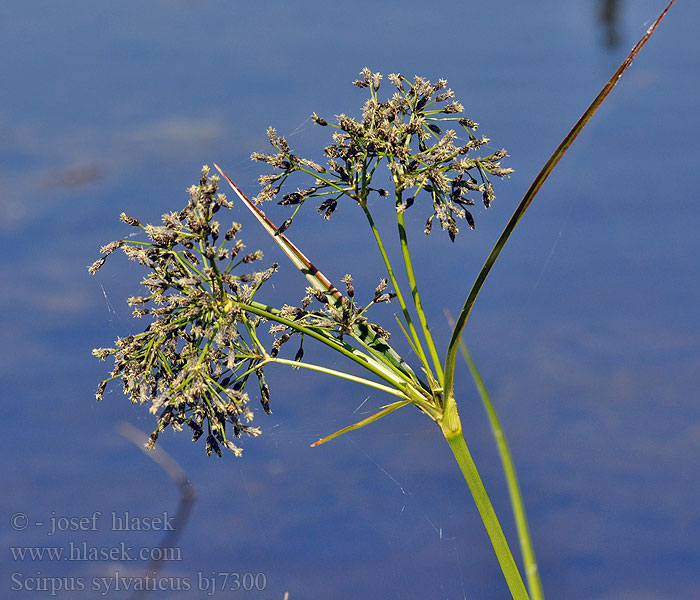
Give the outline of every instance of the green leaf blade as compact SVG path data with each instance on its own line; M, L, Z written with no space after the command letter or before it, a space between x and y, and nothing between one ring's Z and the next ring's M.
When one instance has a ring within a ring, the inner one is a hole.
M454 382L454 374L458 345L468 317L479 293L494 264L511 235L548 177L579 134L608 96L650 38L675 1L671 0L614 73L591 104L551 156L533 182L511 217L507 225L488 256L473 285L458 318L449 344L445 362L445 392L451 394Z
M369 417L335 432L311 444L311 447L315 447L334 439L345 433L359 429L374 422L396 410L406 405L412 403L408 400L404 400L395 402L386 406L380 411Z

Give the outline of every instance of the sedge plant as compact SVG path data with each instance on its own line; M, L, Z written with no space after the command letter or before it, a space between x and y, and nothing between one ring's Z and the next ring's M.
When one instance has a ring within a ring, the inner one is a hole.
M272 172L260 176L261 192L251 201L222 169L214 165L231 189L309 283L306 296L297 302L274 307L264 301L264 287L279 265L254 268L263 259L261 251L246 252L238 222L222 227L218 212L234 205L219 189L220 179L205 166L182 211L164 214L161 225L143 225L135 218L122 213L121 221L144 232L145 239L128 237L103 246L100 257L89 269L94 274L117 248L147 269L143 295L127 299L136 317L150 320L143 332L116 340L114 347L94 349L95 356L114 359L114 368L97 389L100 400L108 383L118 380L133 403L148 403L158 422L147 443L152 449L163 429L191 430L193 442L204 437L206 454L222 455L223 448L241 456L240 437L260 435L261 430L253 424L250 394L258 398L264 412L270 413L271 392L264 374L267 367L303 368L368 386L394 397L379 412L316 441L315 446L374 422L407 405L413 405L435 423L456 459L486 530L512 597L519 600L544 598L513 462L498 417L472 359L462 348L488 414L502 459L515 517L526 578L522 578L462 431L454 385L457 354L469 313L497 257L548 175L637 55L673 2L669 3L546 164L515 211L474 282L454 325L449 345L442 353L434 341L416 280L405 217L406 210L425 212L425 234L439 228L454 241L462 222L472 229L476 225L470 208L479 202L488 208L495 198L494 182L513 173L503 164L506 150L491 150L488 138L476 135L478 124L466 116L445 81L389 74L390 94L383 97L382 76L365 68L354 84L369 94L358 118L340 114L334 124L313 113L312 121L333 132L322 161L299 157L273 128L267 130L273 152L252 154L252 159L271 166ZM357 292L351 275L345 275L341 293L291 240L295 214L311 202L328 219L343 202L362 212L382 266L377 287L369 293ZM372 306L394 300L399 304L399 326L413 351L414 365L391 347L388 328L370 320ZM402 264L393 264L373 215L371 198L394 204L396 238ZM304 360L304 344L320 343L365 370L364 377ZM286 207L292 213L277 227L259 206L270 200ZM379 185L388 171L390 187ZM396 275L404 272L407 289Z

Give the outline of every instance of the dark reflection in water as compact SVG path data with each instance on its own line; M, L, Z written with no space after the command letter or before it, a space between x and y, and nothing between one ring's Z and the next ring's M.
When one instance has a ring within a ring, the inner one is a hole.
M612 49L617 48L620 44L619 20L621 0L599 0L599 4L597 13L600 24L603 30L603 42L607 49Z

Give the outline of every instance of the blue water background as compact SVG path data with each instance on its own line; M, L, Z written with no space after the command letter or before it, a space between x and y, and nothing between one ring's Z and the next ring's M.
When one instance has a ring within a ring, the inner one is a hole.
M476 210L477 230L462 232L454 245L439 230L426 240L421 232L426 214L418 206L407 213L419 280L439 348L450 339L442 309L457 313L473 278L509 215L549 155L663 6L658 0L620 1L614 26L601 23L599 1L567 1L430 3L357 1L352 3L197 1L48 2L5 0L0 6L0 163L2 456L2 597L49 598L49 591L30 591L33 577L75 577L87 581L85 592L57 592L56 598L101 597L91 578L141 574L144 562L13 560L10 547L86 543L95 546L157 547L160 533L111 531L111 513L150 517L175 510L179 494L163 472L114 429L123 420L149 433L154 422L145 407L133 407L116 387L96 404L93 391L109 369L89 352L137 329L123 299L138 292L139 267L117 255L93 279L86 270L102 245L127 233L117 217L122 210L146 222L183 205L202 164L217 161L252 195L260 168L247 157L266 148L265 128L274 125L302 155L313 155L327 137L308 115L358 114L364 94L349 83L365 65L382 72L446 78L494 148L507 147L515 175L497 185L497 199L490 211ZM498 262L471 316L465 335L503 421L517 463L546 596L571 600L700 598L700 478L697 471L700 446L700 261L699 242L700 86L699 3L680 1L547 183ZM368 414L388 399L356 385L306 373L269 369L274 415L255 414L264 436L244 441L244 458L210 458L184 434L164 434L159 442L189 473L199 497L178 546L183 554L158 575L190 580L192 590L153 592L152 598L205 598L198 579L222 573L265 573L265 591L216 591L214 598L337 599L372 598L501 599L508 594L467 488L435 426L411 407L318 449L311 442ZM360 295L370 296L382 270L357 208L347 204L327 223L310 209L296 220L290 235L333 281L353 272ZM466 436L514 551L517 544L507 493L487 421L466 369L460 365L456 381ZM278 303L300 299L305 284L239 203L230 218L243 222L245 243L284 265L263 297ZM42 523L54 517L87 517L102 512L97 530L50 535ZM307 344L308 358L339 369L346 363ZM29 526L20 532L9 527L12 514L26 513ZM392 329L396 303L374 314ZM376 202L378 219L392 211ZM288 213L269 208L278 223Z

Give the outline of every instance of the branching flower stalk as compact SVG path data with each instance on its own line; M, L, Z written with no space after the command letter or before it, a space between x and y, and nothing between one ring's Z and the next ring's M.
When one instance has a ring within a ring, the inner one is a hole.
M252 202L220 168L215 165L235 193L311 285L298 305L273 307L256 299L261 289L277 270L277 263L261 271L250 271L250 265L262 259L262 252L244 253L237 222L224 233L214 214L233 205L218 189L219 179L205 165L198 184L190 188L188 205L180 212L163 215L163 225L144 225L123 213L122 221L145 232L146 241L128 238L109 243L89 270L94 274L117 248L150 271L142 281L146 293L128 299L136 317L151 318L144 332L118 339L113 347L93 351L100 358L114 357L114 369L98 387L97 398L101 400L107 384L120 378L124 392L135 403L149 403L158 423L147 445L152 448L164 429L190 427L195 442L206 434L205 450L221 456L222 445L238 456L243 452L232 439L261 432L250 424L253 417L246 385L257 379L254 390L265 413L270 413L271 393L265 377L266 367L303 368L362 384L397 397L375 414L317 441L314 446L371 423L410 403L437 423L464 476L488 534L513 599L530 598L463 435L453 384L457 347L471 307L497 256L548 174L624 72L674 2L670 3L554 154L523 199L481 271L458 318L443 363L430 331L413 268L404 212L429 201L425 233L429 234L436 221L454 242L460 218L472 228L476 225L469 209L478 199L488 208L495 198L492 180L508 176L513 170L500 165L506 150L487 151L489 139L476 136L477 123L466 117L444 79L434 83L418 76L411 81L395 73L388 77L395 90L389 99L379 100L382 76L365 68L354 85L370 90L359 120L341 114L334 125L314 113L313 121L333 130L332 143L324 149L326 165L295 155L284 138L271 128L267 132L275 153L253 153L252 159L268 163L275 172L260 176L261 192ZM363 210L386 272L368 303L357 303L353 277L344 277L345 293L341 293L285 235L299 209L312 197L321 201L316 210L329 219L346 199ZM369 206L371 194L394 204L399 245L410 293L404 294ZM398 323L420 363L415 371L389 344L389 331L366 318L372 306L395 299L399 302L403 323ZM365 377L303 361L303 344L308 339L323 344L368 371ZM518 525L532 600L544 598L526 528ZM257 205L281 197L277 202L294 210L278 228ZM512 463L506 470L516 517L523 512ZM387 168L394 189L391 193L374 182L381 163ZM279 354L293 337L300 341L292 359ZM287 191L290 178L309 177L306 186ZM482 384L480 390L488 411L490 404Z
M274 167L277 172L259 177L263 188L254 200L257 204L279 197L283 185L296 173L312 177L309 186L284 194L278 204L296 207L294 212L275 233L279 234L289 228L300 207L310 198L316 197L322 200L316 209L326 218L330 218L344 197L360 205L369 223L400 305L405 323L423 367L434 387L442 376L442 366L422 307L409 251L403 212L412 206L420 194L430 201L431 209L424 231L430 233L435 218L453 241L459 230L456 219L464 219L472 229L475 224L470 209L477 194L487 208L495 198L491 177L501 178L512 173L512 169L503 168L500 163L507 153L501 150L482 156L473 155L490 142L489 138L474 135L479 125L462 114L463 108L443 79L433 84L420 76L412 82L397 73L388 76L396 91L383 103L378 97L382 76L365 68L354 85L369 89L370 96L363 108L361 121L342 114L337 116L337 126L314 114L312 118L317 124L334 129L333 143L323 150L328 159L325 166L294 154L285 140L272 127L267 132L275 154L253 153L252 158ZM387 190L372 183L381 162L387 167L395 188L393 193L403 260L423 337L419 336L368 206L370 193L384 198L391 195ZM464 138L459 138L455 129L442 130L449 126L457 127ZM430 363L424 350L424 342L427 346Z
M241 225L233 223L219 242L221 225L212 218L220 208L232 206L223 194L217 194L218 177L209 177L209 170L205 166L198 186L190 188L190 202L180 213L170 213L163 216L163 226L143 225L135 218L122 214L121 221L144 230L150 241L119 240L102 247L102 255L89 269L94 274L117 248L152 272L141 282L147 290L146 295L128 298L136 318L149 316L153 319L144 332L118 339L113 348L98 348L92 352L101 359L113 356L115 363L113 371L98 387L97 398L101 399L108 382L121 379L124 392L135 403L151 403L151 413L159 413L157 426L149 441L151 448L163 430L170 426L179 431L185 424L192 430L194 442L207 433L206 451L220 455L222 445L239 456L242 450L231 440L245 434L255 436L261 431L249 425L253 417L246 386L251 375L258 380L259 399L265 412L269 412L269 389L265 380L265 367L272 363L308 368L346 378L406 398L396 375L382 366L372 357L343 342L341 333L351 320L367 327L365 312L371 305L389 300L389 295L377 294L371 304L346 315L346 324L325 312L287 306L277 309L255 301L253 297L278 268L276 263L264 271L238 273L238 269L262 259L260 250L243 255L244 244L237 237ZM303 362L300 350L292 362L278 356L281 347L294 334L305 335L329 346L389 383L392 387L345 373ZM273 332L286 332L266 347L257 329L265 322L273 322ZM301 303L308 306L312 296L307 296Z
M474 195L488 208L495 197L491 178L503 178L513 171L500 165L507 151L500 150L483 155L474 155L491 141L475 135L478 124L462 114L463 108L443 79L434 84L419 76L412 82L397 73L388 77L396 91L391 98L383 102L378 97L382 76L365 68L354 85L369 90L370 96L363 108L361 121L343 114L338 116L336 126L314 113L313 120L320 126L334 128L333 143L325 148L326 166L293 153L287 141L272 128L268 129L269 142L277 152L273 154L253 153L253 160L265 162L275 169L275 173L259 177L263 189L253 202L257 205L280 196L284 184L296 175L312 176L311 186L284 194L277 204L295 207L293 214L271 233L279 240L287 240L283 233L289 228L300 207L311 198L318 197L322 200L317 210L329 219L344 197L360 206L366 217L401 308L409 342L421 361L421 368L428 378L429 410L419 405L440 427L454 454L474 497L513 597L526 598L527 594L495 513L464 439L453 392L445 394L443 369L422 304L414 272L403 213L424 200L429 200L430 211L424 233L429 234L436 218L453 242L458 232L457 219L464 219L472 229L476 225L468 207L475 205ZM399 243L412 301L422 336L418 333L400 285L369 207L370 193L382 198L393 197ZM393 194L372 183L382 162L387 167L394 186ZM224 174L235 191L261 221L267 219ZM316 444L358 427L357 423L322 440ZM459 126L463 139L459 138L455 129L441 129L450 125ZM371 418L361 422L365 425L377 419Z

